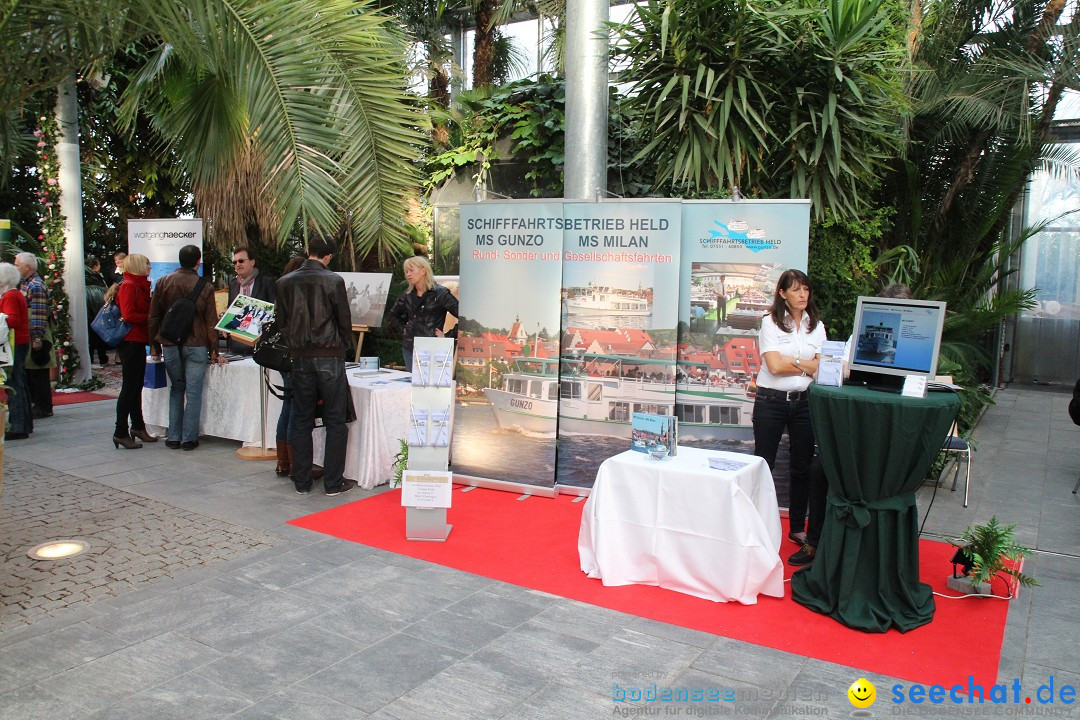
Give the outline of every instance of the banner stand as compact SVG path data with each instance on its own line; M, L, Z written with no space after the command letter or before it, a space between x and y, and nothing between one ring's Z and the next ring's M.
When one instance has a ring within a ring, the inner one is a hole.
M259 396L260 406L259 410L260 422L260 443L259 447L251 446L244 446L235 451L238 457L244 460L273 460L277 458L276 450L271 452L266 446L266 409L268 388L263 370L260 366L258 374L259 378Z

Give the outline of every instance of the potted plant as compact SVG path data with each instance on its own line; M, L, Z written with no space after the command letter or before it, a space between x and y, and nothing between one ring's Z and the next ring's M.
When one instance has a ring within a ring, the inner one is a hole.
M1021 572L1022 559L1033 551L1016 542L1013 536L1015 525L1001 525L995 515L985 525L971 525L963 533L959 542L949 541L958 548L953 557L954 571L947 584L952 589L965 594L992 595L992 580L1004 574L1010 576L1022 586L1029 587L1040 585L1035 579ZM961 566L962 574L957 576L956 566Z
M409 450L407 439L403 438L400 441L399 451L395 457L393 468L393 475L389 483L391 488L399 488L402 484L404 471L407 470Z

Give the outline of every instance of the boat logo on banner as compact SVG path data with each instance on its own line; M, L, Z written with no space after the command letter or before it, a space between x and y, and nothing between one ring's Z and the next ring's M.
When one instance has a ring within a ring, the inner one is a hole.
M731 220L726 223L717 220L713 223L718 229L709 230L709 237L700 239L703 248L745 247L753 252L778 248L781 243L781 239L770 239L762 228L751 228L745 221Z

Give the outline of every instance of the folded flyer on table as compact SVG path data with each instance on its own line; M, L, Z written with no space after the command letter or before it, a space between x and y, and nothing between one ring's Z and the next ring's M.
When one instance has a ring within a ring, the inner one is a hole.
M710 468L726 471L735 471L746 467L749 463L730 459L725 457L713 456L708 457Z

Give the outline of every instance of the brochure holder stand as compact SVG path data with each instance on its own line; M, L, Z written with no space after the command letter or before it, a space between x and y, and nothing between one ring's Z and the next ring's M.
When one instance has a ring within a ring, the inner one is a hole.
M412 390L408 437L409 453L407 466L402 485L402 504L406 509L406 539L420 541L445 541L452 527L446 523L446 509L450 507L452 494L452 473L447 471L454 409L455 385L453 379L454 357L454 340L449 338L415 338L413 351Z

